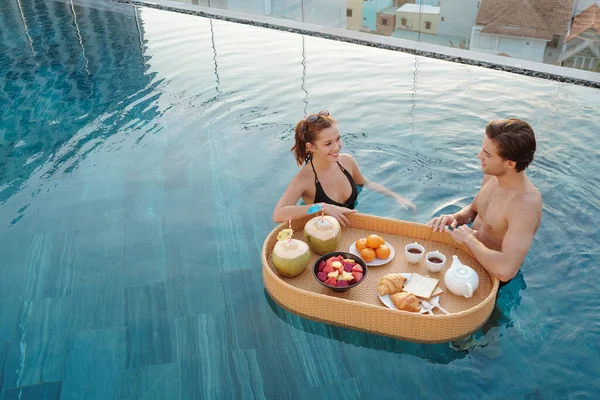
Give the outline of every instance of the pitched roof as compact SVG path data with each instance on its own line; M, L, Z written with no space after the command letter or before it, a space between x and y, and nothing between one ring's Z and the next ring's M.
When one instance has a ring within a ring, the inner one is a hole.
M551 40L554 34L565 35L570 21L574 0L482 0L476 19L476 24L484 26L482 33L537 39Z
M597 4L593 4L575 17L573 23L569 37L564 41L566 42L579 35L590 28L595 30L598 35L600 35L600 8Z

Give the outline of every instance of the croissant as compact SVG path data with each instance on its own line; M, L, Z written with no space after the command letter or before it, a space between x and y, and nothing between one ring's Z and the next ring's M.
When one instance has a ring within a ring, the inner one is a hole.
M407 280L400 274L389 274L382 277L378 287L378 291L381 296L390 295L397 293L402 291L404 283Z
M390 298L392 302L399 310L403 310L413 312L420 312L421 308L419 301L415 295L411 293L401 292L391 295Z

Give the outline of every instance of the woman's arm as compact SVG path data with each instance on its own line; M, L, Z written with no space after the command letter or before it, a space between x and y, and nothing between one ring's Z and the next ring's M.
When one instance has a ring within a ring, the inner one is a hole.
M375 182L368 181L361 172L359 168L357 163L351 155L345 154L349 162L352 167L352 175L354 180L357 185L363 185L363 187L377 192L388 196L392 198L400 205L406 210L409 206L415 214L417 210L415 205L410 201L402 196L390 190L384 186Z
M306 216L308 211L312 204L299 206L295 205L302 196L304 192L302 180L298 173L292 180L281 198L275 207L272 218L274 222L279 223L288 221L290 219L295 220ZM335 217L343 226L351 224L345 215L356 213L356 210L351 210L347 208L335 206L336 205L324 204L324 210L325 214Z
M301 206L297 206L298 199L302 197L304 190L300 176L298 173L289 184L284 193L276 205L273 214L273 221L279 223L287 221L291 218L293 220L299 219L305 216L310 205Z

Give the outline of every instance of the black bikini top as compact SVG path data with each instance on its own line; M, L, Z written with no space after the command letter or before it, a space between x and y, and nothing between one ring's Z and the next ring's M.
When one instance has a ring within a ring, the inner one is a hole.
M345 175L348 179L350 183L352 188L352 192L349 198L342 204L335 201L329 198L324 191L321 184L318 179L313 163L311 158L310 162L315 176L315 181L316 191L314 201L314 203L321 203L332 204L337 206L344 207L351 209L354 209L356 204L359 192L356 185L354 180L349 172L343 168L343 167L338 161L337 163L340 168Z

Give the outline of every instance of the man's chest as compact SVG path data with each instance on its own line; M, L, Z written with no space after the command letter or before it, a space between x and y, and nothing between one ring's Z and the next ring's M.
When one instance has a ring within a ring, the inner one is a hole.
M486 188L486 190L482 190L477 200L477 209L479 222L476 229L480 231L482 230L488 235L496 237L503 237L508 228L508 214L512 196L507 192L493 188Z

